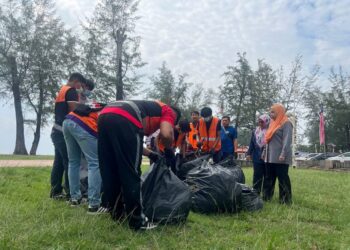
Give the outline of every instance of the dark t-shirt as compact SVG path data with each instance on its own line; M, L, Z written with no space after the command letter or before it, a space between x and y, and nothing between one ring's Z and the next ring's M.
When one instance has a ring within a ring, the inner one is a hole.
M206 121L206 127L208 131L210 127L213 120L212 118L210 121ZM217 126L216 131L220 131L221 129L221 120L219 120Z
M65 101L66 102L55 103L55 123L61 126L65 118L65 117L69 112L68 107L68 103L66 103L70 101L74 101L78 102L79 99L78 94L75 88L71 88L66 92Z

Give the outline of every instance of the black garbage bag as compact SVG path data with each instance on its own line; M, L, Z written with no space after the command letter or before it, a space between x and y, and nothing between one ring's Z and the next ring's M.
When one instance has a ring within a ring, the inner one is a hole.
M191 195L190 188L175 175L166 165L164 159L162 159L152 165L150 170L142 176L142 193L144 212L149 219L154 222L166 224L171 224L183 222L187 219L191 206Z
M205 165L209 163L207 162L210 157L210 155L205 155L190 161L178 160L176 165L177 171L176 175L182 180L184 180L186 177L187 173L194 168L201 167L203 163Z
M240 208L241 210L250 211L257 211L262 209L263 207L263 201L259 195L258 194L256 190L244 184L239 184L241 188L242 192L241 197Z
M211 165L207 162L203 162L201 166L194 168L187 173L185 181L191 188L192 194L192 211L207 214L214 213L231 213L238 212L241 192L241 186L235 181L235 177L232 172L220 166Z
M233 157L232 155L232 157L228 157L216 164L217 165L221 166L231 171L235 177L235 180L240 183L245 183L245 177L244 173L242 169L237 163Z

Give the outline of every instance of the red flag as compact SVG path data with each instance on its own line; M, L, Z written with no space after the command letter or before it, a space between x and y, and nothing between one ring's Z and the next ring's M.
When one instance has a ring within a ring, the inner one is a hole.
M325 143L325 124L323 110L323 106L321 106L321 109L319 113L319 131L320 145L326 144Z

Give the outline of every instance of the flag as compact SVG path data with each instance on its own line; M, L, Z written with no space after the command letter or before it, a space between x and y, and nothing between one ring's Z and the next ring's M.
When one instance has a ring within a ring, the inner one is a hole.
M324 118L323 107L321 104L321 108L319 114L319 131L320 145L326 144L325 143L325 123Z

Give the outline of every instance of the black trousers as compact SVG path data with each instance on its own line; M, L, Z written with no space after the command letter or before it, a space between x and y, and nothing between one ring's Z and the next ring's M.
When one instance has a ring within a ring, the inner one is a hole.
M103 184L102 197L102 205L111 209L111 214L113 219L118 220L126 213L129 220L129 226L134 229L138 229L144 222L145 218L142 211L141 178L141 165L143 146L143 132L129 121L125 118L114 114L104 114L99 117L98 124L99 137L98 138L98 149L99 165Z
M263 162L253 162L253 167L254 171L253 176L253 188L260 194L262 190L263 185L265 185L266 171L266 164Z
M54 146L55 154L53 166L51 173L51 188L50 197L57 195L62 193L63 189L68 197L70 193L69 189L68 170L68 158L67 149L63 133L55 129L52 129L51 136L52 141ZM62 181L64 175L64 184L62 187Z
M264 200L271 200L273 196L275 183L276 182L276 178L278 178L279 186L279 201L282 203L290 204L292 201L292 195L291 184L290 179L288 174L289 166L290 165L284 164L267 163L266 168L266 178L264 190L264 197L263 195Z

